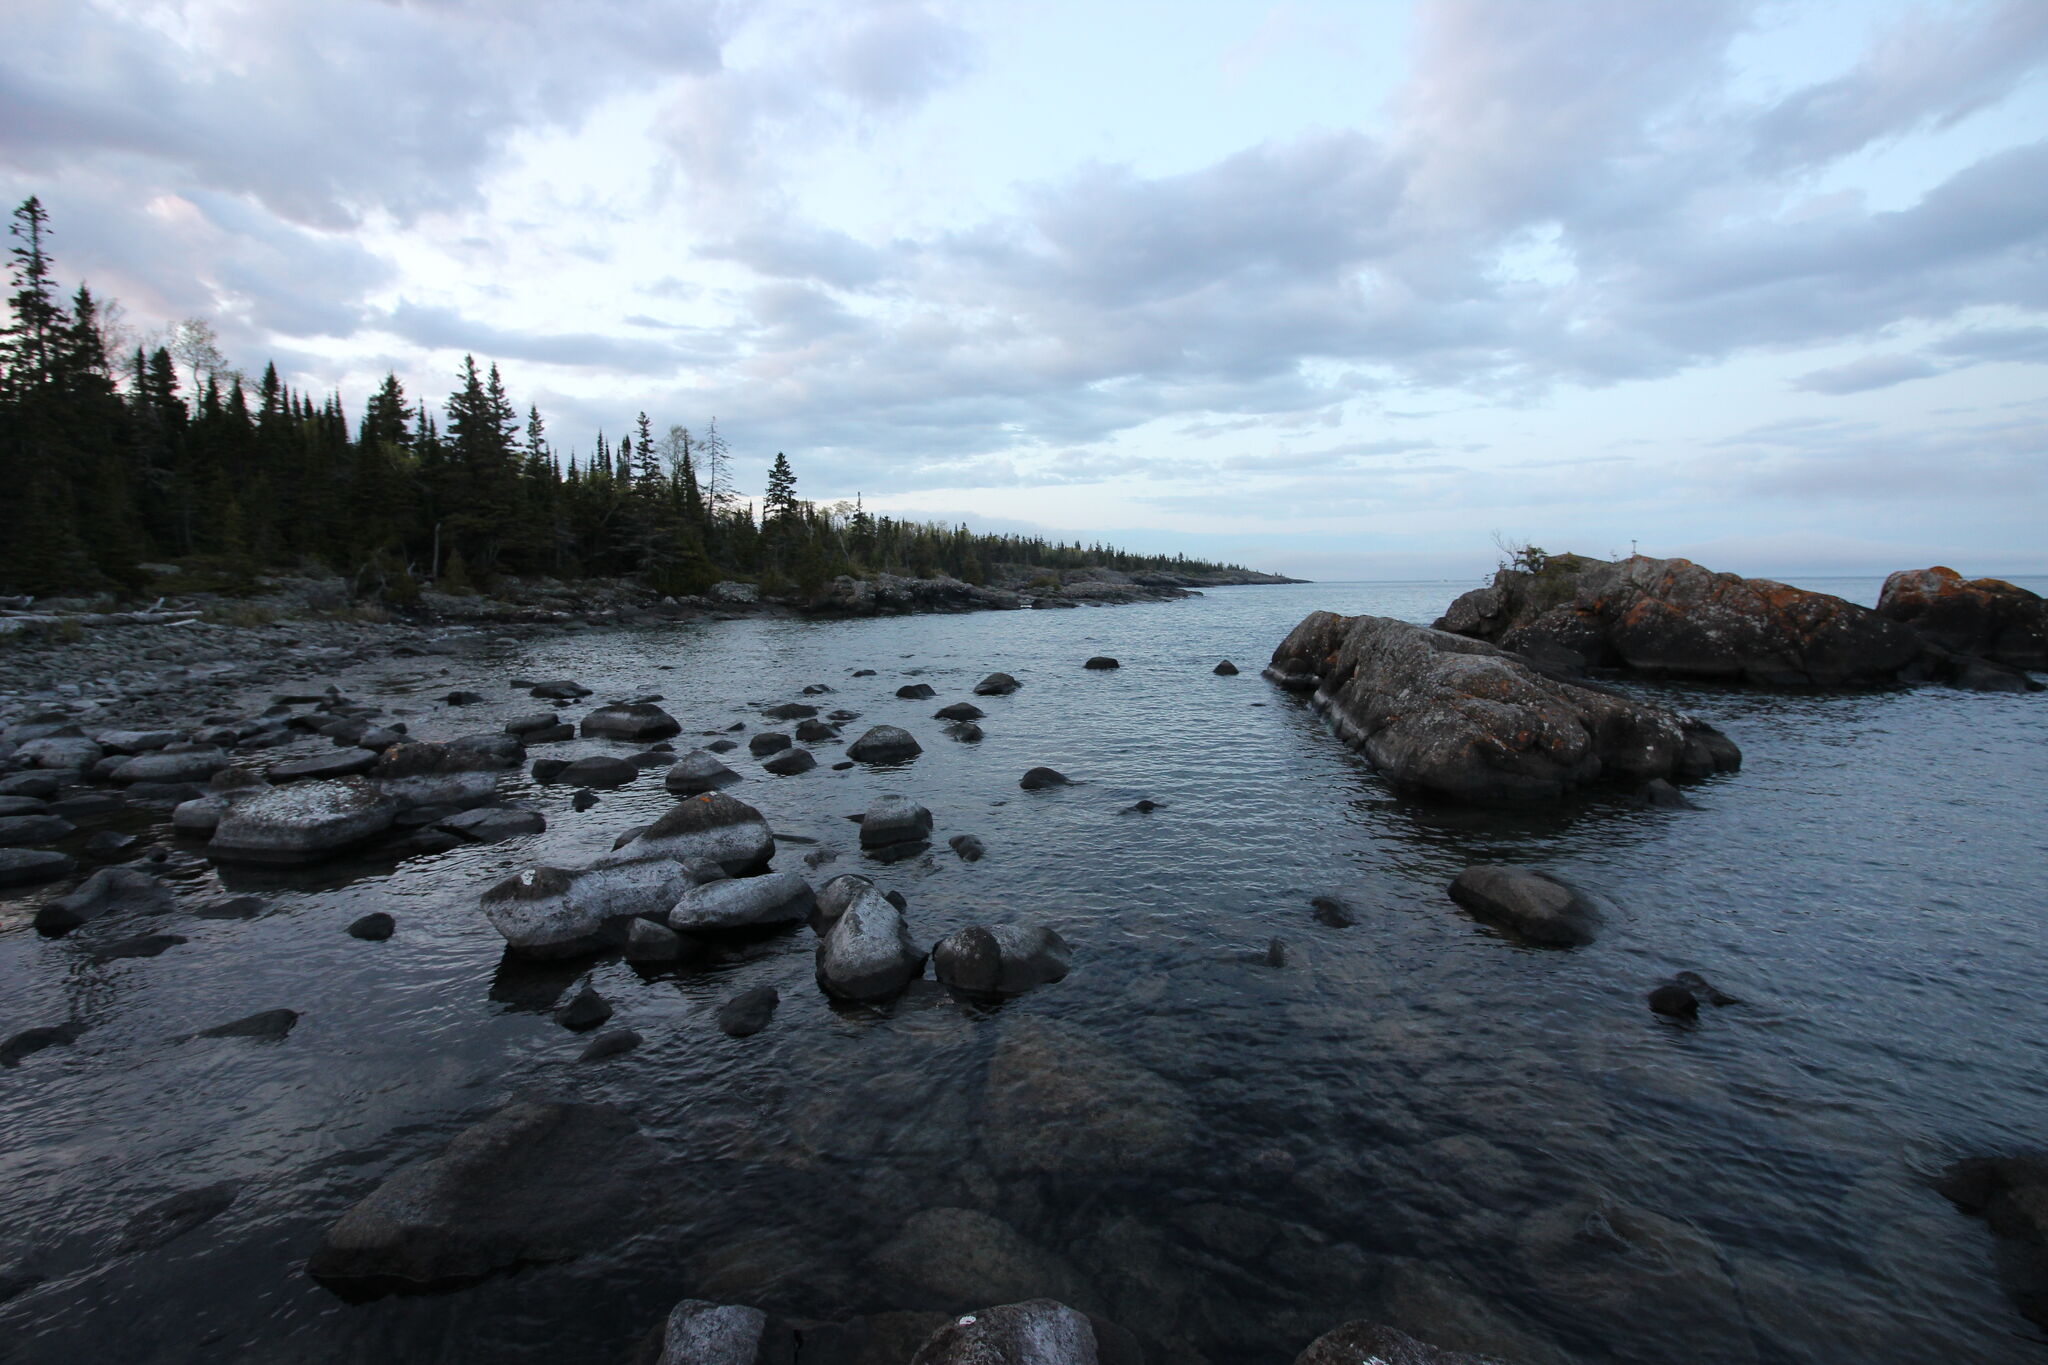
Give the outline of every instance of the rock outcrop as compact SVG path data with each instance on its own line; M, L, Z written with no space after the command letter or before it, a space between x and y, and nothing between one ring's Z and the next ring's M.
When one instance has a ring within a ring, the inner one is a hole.
M1276 650L1264 676L1286 688L1307 692L1339 734L1395 786L1425 795L1470 803L1505 803L1553 799L1575 789L1601 782L1642 783L1652 778L1699 777L1739 767L1741 753L1727 737L1699 720L1602 689L1553 676L1517 654L1479 640L1382 617L1315 612L1303 621Z
M1938 679L1978 688L2000 681L1954 661L1956 647L1906 621L1929 615L1940 569L1901 577L1891 611L1874 611L1838 597L1757 578L1714 572L1687 560L1636 556L1615 562L1561 554L1524 560L1522 567L1503 567L1489 586L1459 596L1435 628L1501 645L1548 669L1573 673L1587 668L1624 670L1647 677L1727 680L1772 687L1866 687ZM1933 612L1934 619L1959 624L1972 613L1960 607ZM1998 595L1988 590L1967 595L1985 604ZM1957 627L1958 639L1982 632Z
M1888 619L1912 627L1941 648L2020 669L2048 670L2048 599L2004 581L1988 578L1965 580L1960 573L1943 565L1925 569L1895 572L1885 580L1876 611Z

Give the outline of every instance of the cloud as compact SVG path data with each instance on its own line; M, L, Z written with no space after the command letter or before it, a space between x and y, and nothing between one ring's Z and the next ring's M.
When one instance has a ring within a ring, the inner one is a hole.
M1972 362L2048 363L2048 326L1998 328L1979 327L1962 331L1935 345L1932 349L1937 353Z
M464 351L491 360L523 360L561 366L591 368L651 376L671 375L686 362L725 358L716 348L693 350L679 344L619 338L595 333L526 332L494 326L443 307L415 304L403 299L372 321L375 327L426 348Z
M1814 370L1791 380L1792 387L1805 391L1833 395L1844 395L1888 387L1907 381L1940 373L1940 368L1916 355L1870 355L1844 365Z

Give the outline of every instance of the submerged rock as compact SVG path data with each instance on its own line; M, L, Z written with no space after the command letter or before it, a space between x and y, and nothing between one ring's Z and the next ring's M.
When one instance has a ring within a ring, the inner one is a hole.
M1318 922L1331 927L1341 928L1354 927L1358 922L1355 910L1347 903L1339 898L1328 896L1316 896L1311 899L1310 904L1314 917Z
M930 699L936 695L936 691L931 685L922 683L904 685L898 688L895 695L899 698L910 700L919 700Z
M206 853L219 861L280 864L315 861L354 848L388 829L398 814L399 802L363 778L355 777L270 788L255 792L230 806L215 829Z
M977 836L969 834L955 835L948 841L948 845L963 862L977 862L987 853L985 842Z
M982 709L968 702L958 702L943 707L934 713L934 718L947 721L972 721L984 718L986 714Z
M1009 695L1019 689L1021 683L1011 675L1001 672L995 672L988 675L974 686L973 691L974 695Z
M641 1035L632 1029L622 1028L598 1034L579 1055L578 1060L585 1062L604 1060L632 1051L644 1041Z
M927 954L913 942L902 911L869 886L850 886L854 894L818 940L815 971L820 987L833 997L860 1002L882 1001L897 994L922 973Z
M546 819L540 812L525 807L483 807L465 811L438 821L436 827L475 843L493 843L516 837L541 833L546 830Z
M776 776L793 776L809 771L817 766L816 758L807 750L791 748L762 763L763 769Z
M1236 676L1240 670L1230 660L1226 659L1218 663L1211 672L1220 676Z
M1984 1218L2001 1243L2000 1273L2005 1287L2021 1313L2038 1327L2048 1328L2048 1155L2032 1153L2004 1157L1963 1159L1945 1168L1935 1187L1963 1212Z
M591 695L591 690L572 680L556 680L537 684L530 689L529 695L539 699L560 700L576 700Z
M395 932L396 923L394 917L385 912L373 912L358 918L348 926L346 932L352 937L366 941L387 941Z
M787 749L793 744L791 736L778 732L762 732L751 736L748 742L749 753L758 758Z
M228 1210L237 1198L238 1186L234 1181L222 1181L173 1194L148 1206L129 1217L116 1251L122 1254L159 1247L204 1225Z
M779 993L775 987L763 985L744 991L720 1005L715 1015L717 1027L728 1036L736 1038L751 1036L765 1030L779 1002Z
M1069 970L1071 948L1055 930L1042 926L1000 925L992 928L977 926L961 930L939 941L930 952L934 975L941 983L962 994L984 996L1011 996L1064 979Z
M298 1012L283 1007L258 1012L226 1023L202 1030L197 1036L207 1038L249 1037L269 1041L279 1041L289 1034L299 1020Z
M1056 770L1049 767L1040 766L1029 769L1020 780L1019 785L1023 790L1032 791L1053 787L1071 785L1071 780Z
M664 925L643 917L634 917L627 921L623 946L623 955L628 962L659 962L676 960L684 954L685 939Z
M12 848L0 848L0 887L31 885L61 878L76 870L77 862L70 855L55 851Z
M1196 1128L1193 1112L1177 1087L1131 1059L1125 1051L1071 1027L1042 1020L1017 1019L1005 1026L987 1072L983 1143L998 1173L1092 1174L1156 1171L1178 1165L1192 1150Z
M611 1106L519 1098L456 1136L440 1154L404 1166L341 1216L314 1251L306 1269L319 1280L365 1289L423 1289L463 1283L518 1265L562 1260L610 1245L631 1232L654 1202L648 1192L659 1183L660 1153L628 1116Z
M847 758L860 762L879 763L894 763L909 760L922 752L920 744L906 731L896 726L880 725L871 728L846 748Z
M29 1056L50 1047L70 1044L86 1030L86 1025L75 1020L63 1024L32 1028L13 1035L0 1044L0 1067L16 1067Z
M1095 1297L1088 1279L1060 1255L1027 1239L1007 1222L974 1208L927 1208L908 1217L894 1237L873 1253L872 1268L912 1306L957 1311L973 1309L992 1298L1014 1300L1044 1295L1085 1301ZM930 1358L922 1349L917 1359Z
M1699 1004L1693 993L1681 985L1667 984L1658 987L1649 992L1646 998L1650 1010L1659 1015L1676 1019L1691 1019L1697 1015Z
M711 792L685 799L608 858L627 861L650 856L714 863L736 877L767 865L776 848L770 827L755 807L723 793Z
M1107 656L1094 656L1084 662L1084 669L1101 671L1114 670L1120 668L1120 661L1115 658Z
M1456 903L1482 920L1509 928L1530 942L1556 946L1576 946L1591 943L1605 916L1597 906L1562 881L1532 869L1503 864L1476 864L1465 869L1450 883L1449 894Z
M591 986L586 985L580 992L554 1011L554 1020L563 1027L578 1032L594 1029L608 1020L614 1014L611 1004Z
M1429 796L1480 804L1549 800L1590 783L1704 775L1739 767L1740 751L1719 732L1693 718L1541 672L1527 660L1482 641L1385 618L1316 612L1307 617L1276 650L1265 676L1289 689L1307 691L1337 732L1396 787Z
M762 715L768 719L780 721L809 719L818 715L820 710L817 706L805 703L783 703L763 709Z

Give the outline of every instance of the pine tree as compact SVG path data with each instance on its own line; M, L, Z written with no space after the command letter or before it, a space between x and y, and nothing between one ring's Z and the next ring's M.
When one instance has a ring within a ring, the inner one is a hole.
M785 455L779 451L769 472L764 502L764 522L778 523L794 518L797 508L796 477Z

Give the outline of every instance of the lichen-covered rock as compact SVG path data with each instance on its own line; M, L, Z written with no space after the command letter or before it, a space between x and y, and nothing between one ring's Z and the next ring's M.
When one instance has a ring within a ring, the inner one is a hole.
M682 860L711 862L734 877L766 866L776 850L773 835L759 810L722 792L709 792L684 800L607 858L624 861L655 855Z
M484 892L479 907L515 954L541 958L570 956L604 947L622 935L625 918L643 915L662 915L698 881L693 867L672 858L651 854L637 859L609 860L579 870L536 866L501 881Z
M1920 660L1926 645L1918 632L1837 596L1706 569L1688 560L1636 556L1616 562L1562 554L1543 561L1533 570L1503 568L1490 587L1465 594L1439 620L1436 628L1491 642L1556 668L1613 667L1655 677L1726 679L1767 686L1872 686L1896 681Z
M461 1132L439 1154L405 1165L341 1216L313 1252L306 1269L318 1279L373 1289L418 1289L458 1284L523 1264L558 1261L611 1244L631 1232L653 1203L648 1194L660 1180L660 1152L624 1113L609 1106L520 1098Z
M825 992L838 998L866 1002L881 1001L897 994L922 973L927 954L913 942L903 912L870 885L849 887L853 894L819 939L816 951L816 978Z
M220 861L280 864L314 861L354 848L390 828L398 812L400 803L361 777L330 780L263 789L230 806L220 820L206 851Z
M628 703L604 706L591 711L582 721L581 730L584 737L648 741L666 738L680 733L680 723L659 706L649 703Z
M1966 580L1953 568L1934 566L1927 569L1895 572L1886 578L1876 609L1879 615L1911 627L1944 649L2023 669L2048 669L2048 599L2002 580L1987 578Z
M1340 736L1397 787L1440 798L1480 804L1546 800L1596 782L1642 783L1654 777L1701 776L1739 766L1739 750L1721 733L1691 717L1537 671L1526 659L1484 642L1383 617L1314 612L1276 650L1265 676L1284 687L1308 692Z

